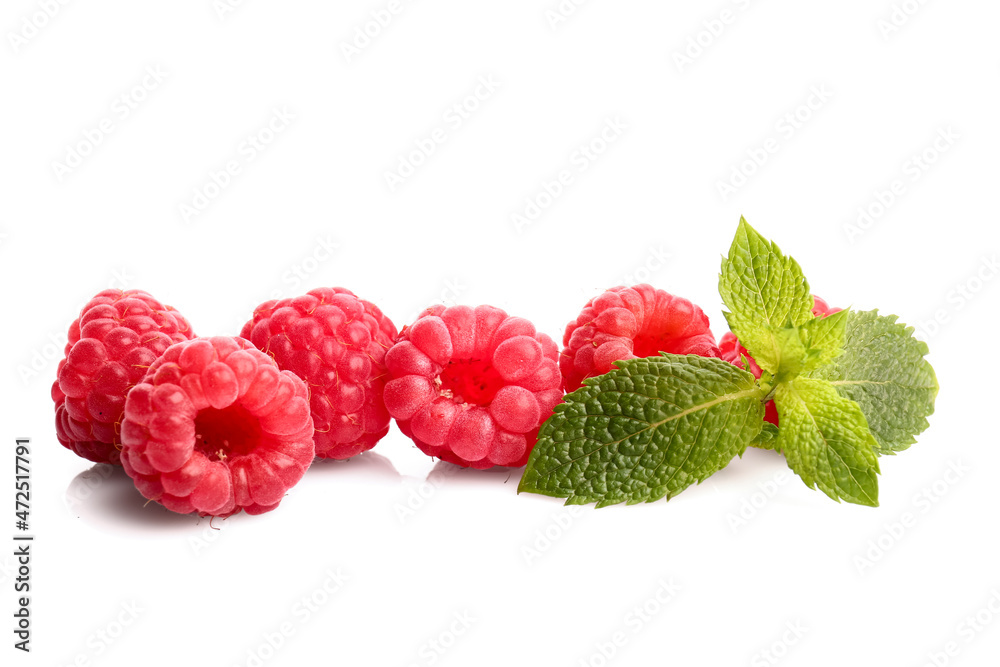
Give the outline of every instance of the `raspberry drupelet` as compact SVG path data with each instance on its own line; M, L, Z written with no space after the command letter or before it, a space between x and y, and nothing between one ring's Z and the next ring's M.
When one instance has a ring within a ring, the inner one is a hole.
M537 332L530 322L488 305L439 307L428 308L411 326L404 328L396 343L385 356L390 379L385 388L385 404L400 428L424 453L461 466L483 469L495 466L524 466L536 441L539 427L562 399L557 346L549 336Z

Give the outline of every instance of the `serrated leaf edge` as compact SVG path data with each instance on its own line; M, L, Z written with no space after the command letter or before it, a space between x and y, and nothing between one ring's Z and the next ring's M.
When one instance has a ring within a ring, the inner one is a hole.
M833 448L828 445L828 440L816 421L806 401L800 397L799 392L793 383L789 383L789 388L799 402L806 407L805 411L809 416L816 431L822 439L825 446L824 451L834 453L843 464L843 457ZM841 496L828 492L824 489L819 487L815 480L808 482L797 472L793 470L803 481L807 487L814 490L818 488L827 496L839 503L845 498ZM867 506L879 507L878 497L872 498L864 491L864 487L850 471L850 467L845 464L844 468L849 471L850 477L861 490L865 498L871 503ZM876 442L867 425L867 420L857 403L846 397L840 396L857 407L862 418L865 422L865 427L872 441ZM880 467L877 454L874 460L874 473L880 474ZM877 452L877 447L872 446L873 453ZM854 502L849 498L845 499L849 502Z
M620 444L625 440L634 436L660 427L670 422L702 410L708 409L721 403L761 394L760 387L756 387L731 394L724 394L711 401L694 406L657 422L651 424L620 439L603 443L597 448L548 470L540 474L540 476L548 476L560 468L564 467L592 454L602 448Z

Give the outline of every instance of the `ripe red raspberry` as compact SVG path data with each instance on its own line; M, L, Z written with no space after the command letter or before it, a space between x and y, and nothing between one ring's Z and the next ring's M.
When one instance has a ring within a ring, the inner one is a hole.
M252 515L274 510L288 489L298 482L314 458L313 431L305 383L290 371L280 371L274 361L242 338L214 337L177 343L166 350L128 395L122 427L122 464L142 495L175 512L225 517L243 510Z
M524 466L536 441L538 428L562 399L557 361L559 349L548 335L537 333L533 324L522 318L509 316L503 310L485 305L474 308L462 306L428 308L410 327L406 327L385 357L390 379L385 388L385 404L404 434L408 435L424 453L458 465L482 469L497 466Z
M689 301L644 283L633 287L614 287L588 302L576 319L568 324L565 330L560 364L565 390L570 393L581 387L584 379L607 373L615 361L654 356L661 352L718 357L719 352L707 317L700 308Z
M272 357L281 369L292 371L306 382L310 390L310 404L315 427L316 455L323 458L345 459L370 449L388 433L390 418L382 400L386 371L384 361L386 351L393 343L397 334L395 326L374 304L360 299L345 288L318 288L300 297L265 302L256 308L252 319L243 326L241 336Z
M757 378L761 378L762 370L744 347L739 342L735 335L731 332L726 332L719 342L720 356L723 360L738 366L743 367L742 357L746 357L748 370ZM812 314L816 317L826 316L838 312L843 309L829 307L825 301L819 297L813 295L814 303ZM765 407L765 420L773 424L778 425L778 415L776 407L773 401L768 401Z
M61 444L87 460L120 465L120 425L128 390L140 381L149 366L172 344L192 338L194 334L186 319L169 306L165 306L144 291L110 289L101 292L90 300L70 327L64 357L58 365L57 378L50 391L55 405L57 439Z

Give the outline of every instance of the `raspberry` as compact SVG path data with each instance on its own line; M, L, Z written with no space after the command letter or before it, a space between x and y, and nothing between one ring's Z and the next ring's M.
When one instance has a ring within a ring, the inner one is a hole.
M313 428L305 383L291 372L280 370L272 359L241 338L213 337L177 343L166 350L128 395L122 427L122 464L142 495L175 512L225 517L243 510L252 515L274 510L288 489L298 482L314 459Z
M70 327L64 357L58 365L57 378L50 391L55 406L57 440L65 447L93 462L120 465L120 447L119 429L128 390L140 381L149 366L172 344L190 339L194 335L186 319L169 306L165 306L144 291L108 289L90 299Z
M566 326L563 341L564 348L560 361L565 391L571 392L581 387L584 379L610 372L615 361L654 356L661 352L718 357L719 353L707 317L700 308L689 301L644 283L633 287L614 287L588 302L576 319Z
M559 351L554 341L523 318L509 316L503 310L485 305L474 308L464 306L428 308L411 326L405 328L385 358L390 378L385 388L385 405L405 435L409 436L424 453L461 466L483 469L496 466L524 466L536 441L539 427L562 399L557 361Z
M815 317L826 316L842 311L842 309L838 307L831 307L820 297L813 295L814 301L814 305L812 309L812 312Z
M762 370L744 347L739 342L735 335L731 332L726 332L719 342L720 356L723 360L738 366L743 367L742 356L747 358L747 369L757 378L761 378ZM843 309L829 307L825 301L819 297L813 295L814 303L812 314L816 317L826 316L838 312ZM765 407L765 420L778 426L778 415L776 407L773 401L768 401Z
M252 319L243 326L241 336L272 357L281 369L294 372L309 385L311 411L315 426L316 455L323 458L345 459L370 449L388 433L390 417L384 406L383 395L386 371L384 361L386 351L394 342L397 332L392 322L372 303L359 299L349 290L342 288L319 288L299 297L266 302L255 309Z

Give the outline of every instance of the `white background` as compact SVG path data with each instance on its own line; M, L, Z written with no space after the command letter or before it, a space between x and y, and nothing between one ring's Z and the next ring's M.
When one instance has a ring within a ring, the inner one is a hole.
M388 1L331 3L250 0L220 14L219 3L66 2L48 19L31 0L7 0L0 18L0 276L3 316L2 440L11 460L14 437L30 436L33 446L32 654L12 649L13 548L1 551L3 664L394 665L925 665L988 665L1000 651L1000 556L995 478L1000 467L995 415L996 225L1000 6L988 1L908 3L889 33L892 2L587 2L553 26L551 2L410 1L350 59L343 49ZM836 504L790 475L780 455L755 450L669 503L567 511L556 499L514 494L520 471L461 471L421 455L395 428L373 451L347 463L318 462L272 514L210 522L147 505L121 472L108 475L57 445L49 391L69 323L92 294L110 285L142 288L182 311L201 335L236 334L256 303L323 285L343 285L382 307L401 327L431 301L496 304L557 338L589 297L612 285L644 279L703 306L718 337L726 330L715 280L740 214L802 263L814 291L834 305L881 309L921 328L942 387L930 428L907 453L882 459L880 509ZM393 190L385 178L438 128L445 141ZM564 169L572 182L520 231L512 221ZM249 160L248 138L267 128L276 108L295 117ZM13 480L1 484L2 534L13 533ZM581 157L609 121L623 128L613 141ZM231 159L241 170L223 189L208 186ZM195 216L182 214L206 188L214 197ZM860 206L879 214L852 234ZM449 109L479 92L465 119Z

